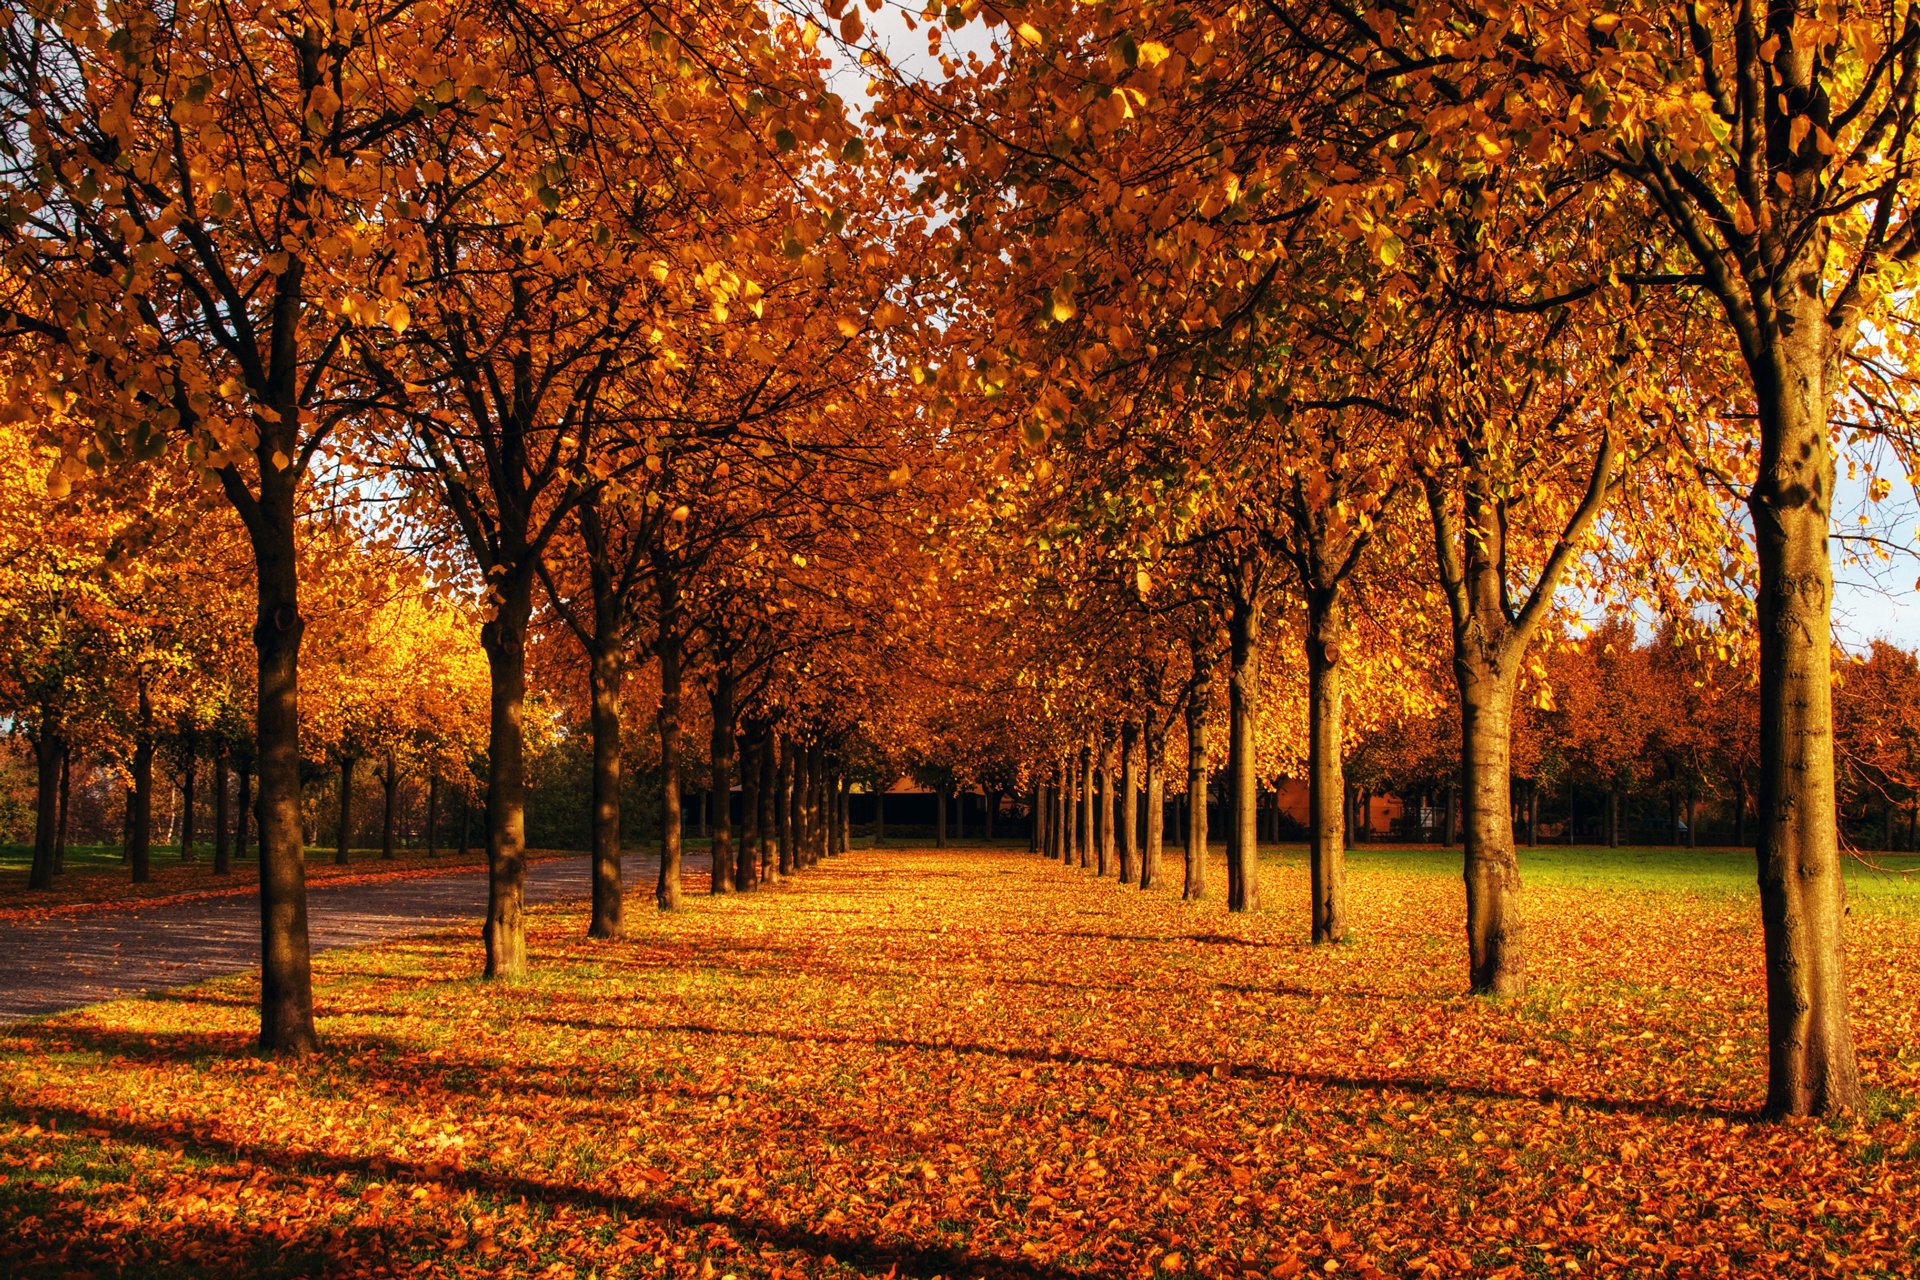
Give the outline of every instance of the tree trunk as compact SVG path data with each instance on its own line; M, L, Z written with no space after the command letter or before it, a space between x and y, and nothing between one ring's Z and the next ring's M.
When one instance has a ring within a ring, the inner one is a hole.
M1228 770L1228 910L1245 913L1259 908L1257 763L1255 753L1259 674L1259 608L1253 601L1236 601L1230 618L1231 672L1229 686L1230 739Z
M1070 758L1060 766L1063 780L1062 795L1061 828L1062 836L1061 842L1062 860L1065 865L1072 866L1076 860L1079 811L1077 767Z
M1527 830L1526 843L1528 847L1536 847L1538 842L1539 786L1537 780L1528 780L1527 788L1526 826Z
M435 771L429 774L428 797L428 809L425 836L426 851L429 857L436 856L438 851L439 818L440 812L441 786L439 774Z
M851 797L850 784L843 771L837 770L835 776L835 811L836 815L834 856L846 854L849 846Z
M624 908L622 802L624 763L621 738L624 709L625 660L618 625L596 604L588 673L591 748L590 841L590 913L588 937L614 940L624 936Z
M1045 785L1037 783L1031 787L1029 802L1029 853L1039 853L1041 848L1041 818L1044 802Z
M395 859L400 775L396 757L390 747L387 753L383 778L384 792L384 806L381 860Z
M779 741L770 729L762 735L758 753L759 763L759 843L760 883L777 881L779 871L776 847L778 841Z
M875 816L874 823L875 827L874 846L878 848L885 838L885 806L886 784L881 782L875 784L874 802Z
M1465 798L1464 832L1467 915L1471 990L1481 994L1520 995L1526 990L1523 920L1520 911L1521 883L1511 824L1510 730L1512 678L1505 670L1477 670L1456 658L1462 713L1461 792Z
M237 791L237 800L234 818L234 834L233 843L235 858L245 858L247 850L249 824L252 802L251 790L252 772L250 762L243 758L238 768Z
M1210 783L1206 750L1206 714L1211 704L1212 690L1211 667L1196 649L1194 677L1185 712L1187 739L1187 811L1185 829L1183 900L1202 901L1207 897L1206 868L1208 833L1207 795Z
M1140 735L1138 723L1129 719L1123 723L1121 734L1118 796L1114 811L1118 825L1119 877L1122 885L1139 883L1141 873L1139 827L1137 819L1137 795L1140 788Z
M138 690L139 722L132 762L133 782L129 850L132 867L131 878L134 883L148 883L151 878L152 796L154 741L151 698L146 678L142 672Z
M1098 800L1095 775L1095 751L1089 744L1081 749L1080 805L1078 841L1079 865L1082 870L1091 869L1097 857L1096 807Z
M337 832L335 864L343 866L348 864L352 823L352 799L353 781L356 759L350 754L343 754L340 758L337 815Z
M753 891L758 882L759 841L760 835L759 810L760 772L759 755L764 737L743 733L737 735L739 769L741 782L741 826L739 848L734 863L736 889L741 892Z
M459 835L458 856L463 859L468 856L471 850L471 833L472 799L470 794L463 790L460 795L461 813Z
M179 855L181 862L192 862L195 858L195 835L194 818L196 767L197 762L195 736L190 726L182 734L182 822Z
M995 812L998 806L999 792L983 788L982 794L983 804L983 838L989 845L995 840L994 822Z
M523 977L527 967L524 912L525 842L525 780L523 714L525 694L525 645L531 609L531 576L526 571L507 574L497 583L495 616L482 626L482 643L490 666L490 701L488 779L484 813L489 885L488 909L482 933L486 952L484 976L493 980Z
M1694 780L1689 777L1685 801L1686 845L1689 849L1697 848L1696 821L1696 804L1697 798ZM1889 822L1889 833L1888 846L1891 847L1891 825Z
M72 747L69 742L62 750L59 785L58 810L55 828L53 859L53 869L56 877L65 871L64 863L68 841L70 806L70 792Z
M1832 748L1831 639L1832 570L1829 540L1835 472L1829 437L1830 390L1838 381L1819 279L1826 243L1811 246L1784 307L1781 328L1754 367L1761 443L1758 476L1750 498L1759 573L1757 616L1759 639L1760 765L1757 856L1767 973L1769 1040L1768 1113L1775 1115L1820 1115L1861 1106L1863 1099L1850 1028L1844 953L1845 898Z
M1743 769L1736 769L1737 794L1734 809L1734 843L1736 847L1743 845L1745 840L1745 822L1748 804L1748 789L1746 776Z
M213 815L214 859L213 870L215 875L228 875L231 871L231 849L228 824L229 749L223 738L216 743L213 759L214 806Z
M43 713L39 732L33 743L36 761L36 793L34 839L29 881L29 889L46 890L53 888L55 872L55 853L60 815L60 782L61 762L65 754L65 743L51 717Z
M818 742L809 746L807 756L809 787L808 792L809 814L808 866L817 866L826 854L826 774L824 753Z
M1314 944L1340 942L1347 935L1346 858L1343 814L1346 790L1343 763L1343 677L1344 609L1336 588L1307 590L1306 644L1309 714L1309 872L1311 900L1311 936Z
M947 847L947 788L944 784L936 785L936 848L943 849Z
M1620 844L1620 812L1619 795L1617 790L1610 788L1606 791L1605 806L1605 823L1607 844L1609 848L1618 848Z
M1444 825L1443 843L1449 847L1456 843L1458 835L1458 788L1450 786L1446 789L1443 821Z
M711 876L710 893L725 894L734 888L737 876L734 864L731 801L736 733L734 702L734 675L729 661L723 659L716 663L710 697L712 727L710 740L712 811L709 819Z
M777 769L778 773L774 800L778 825L778 871L782 876L795 872L793 803L795 764L795 750L792 741L783 737L780 742Z
M672 910L680 906L683 845L682 815L680 706L682 690L682 659L677 597L670 585L663 581L658 649L661 690L658 718L661 752L661 781L662 821L660 867L656 887L656 905L661 910Z
M1164 741L1156 739L1150 731L1144 735L1145 812L1145 837L1140 863L1139 884L1142 889L1153 889L1159 887L1164 841L1165 803L1163 763ZM1130 802L1128 806L1130 814L1133 807Z

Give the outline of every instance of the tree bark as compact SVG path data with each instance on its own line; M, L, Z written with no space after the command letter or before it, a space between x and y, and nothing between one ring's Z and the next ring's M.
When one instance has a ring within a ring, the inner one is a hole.
M151 878L152 795L154 745L153 716L150 692L144 671L140 677L137 697L139 718L132 761L133 783L129 850L132 867L131 878L134 883L148 883Z
M1760 731L1757 858L1766 959L1769 1036L1768 1113L1775 1115L1821 1115L1862 1106L1863 1099L1850 1028L1844 949L1845 898L1832 748L1831 639L1832 568L1828 544L1835 479L1828 416L1839 367L1820 287L1825 236L1808 248L1780 302L1783 311L1768 350L1748 359L1754 373L1761 446L1757 479L1750 498L1759 573L1758 600Z
M994 821L1000 793L983 786L982 794L983 808L983 838L989 845L995 841Z
M794 828L792 799L794 787L795 751L792 741L783 737L780 741L777 765L777 779L774 799L778 824L778 873L784 876L792 874L796 868L794 853Z
M348 865L352 824L352 793L356 758L350 754L341 754L340 761L338 790L336 851L334 860L337 865Z
M1095 752L1091 744L1081 748L1080 807L1080 830L1078 834L1079 866L1082 870L1091 869L1095 861L1097 834L1095 829L1097 796L1095 774Z
M51 889L54 883L57 834L60 817L60 784L61 762L65 754L65 743L51 715L43 713L42 722L33 743L36 761L36 792L34 842L28 887L35 891Z
M769 730L762 734L759 751L759 842L760 882L765 883L777 881L779 872L776 845L778 841L779 739Z
M63 874L69 829L72 744L66 743L62 752L59 785L58 810L55 828L53 858L53 869L56 876Z
M1245 913L1259 908L1257 763L1255 757L1260 628L1258 601L1243 597L1235 600L1229 623L1231 673L1229 684L1230 742L1228 768L1228 910Z
M1346 849L1344 837L1345 780L1343 762L1343 679L1344 609L1336 587L1308 589L1306 639L1309 703L1309 874L1311 898L1311 935L1313 944L1338 943L1348 932L1346 889Z
M513 979L524 975L527 967L524 912L525 840L525 777L523 716L525 693L525 646L531 610L531 571L524 568L501 576L495 587L495 615L482 626L481 636L490 671L488 782L484 813L489 883L488 909L483 928L486 979Z
M213 815L214 856L213 871L215 875L226 875L231 873L231 850L228 825L229 775L229 750L224 738L217 742L213 757L214 810Z
M1157 888L1160 882L1164 840L1165 804L1163 759L1165 743L1149 729L1144 735L1145 813L1145 836L1140 862L1139 885L1143 890Z
M1456 662L1461 695L1463 743L1460 792L1464 795L1468 934L1471 990L1480 993L1517 996L1526 990L1523 920L1520 911L1521 882L1512 831L1509 757L1512 679L1510 671L1473 672Z
M661 780L662 822L660 867L656 887L656 906L663 911L680 906L683 845L682 816L680 707L682 692L682 658L677 595L669 579L662 578L660 632L657 648L661 687L658 719L661 748Z
M381 860L390 860L396 857L396 842L400 773L394 752L390 748L387 753L383 777L384 805Z
M885 838L885 799L887 784L883 781L875 784L874 802L875 806L875 826L874 845L878 848Z
M1137 819L1137 796L1140 788L1139 769L1140 730L1137 721L1130 719L1123 722L1120 740L1120 761L1117 802L1113 807L1118 828L1119 864L1119 878L1122 885L1139 883L1141 873L1139 827Z
M740 892L751 892L757 886L760 836L759 812L760 772L759 754L764 740L763 736L742 733L736 736L742 795L740 845L734 864L736 889Z
M1210 784L1206 747L1206 719L1212 696L1211 664L1196 645L1194 656L1194 672L1185 713L1187 737L1187 814L1185 826L1185 856L1183 900L1203 901L1207 897L1206 866L1208 835L1208 814L1207 795Z
M428 797L428 809L425 835L426 851L429 857L436 856L438 851L439 820L440 814L441 784L437 770L429 774Z
M709 821L711 869L711 894L726 894L734 888L737 876L734 861L731 802L736 734L734 702L734 675L729 661L723 658L716 665L709 699L712 725L710 742L712 811Z
M195 734L189 725L182 734L182 773L181 777L182 811L181 841L179 851L180 862L195 861L195 827L194 822L196 767L197 762Z
M618 939L624 936L624 907L622 801L624 762L621 738L624 715L624 687L625 665L620 627L596 602L588 667L591 746L590 843L590 912L588 937L600 939Z

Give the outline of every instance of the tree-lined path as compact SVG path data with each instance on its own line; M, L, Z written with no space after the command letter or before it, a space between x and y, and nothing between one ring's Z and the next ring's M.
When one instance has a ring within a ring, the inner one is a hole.
M257 897L246 893L0 924L0 1023L119 996L174 988L209 977L253 970L258 965L259 929ZM479 919L485 911L486 887L482 870L469 866L437 875L312 886L309 895L314 949L327 950L435 931ZM589 888L584 858L534 861L528 870L528 900L541 903L585 898Z
M583 938L580 904L534 909L527 932L541 963L515 984L475 983L464 933L333 952L315 964L322 1050L297 1062L254 1056L247 976L0 1029L0 1171L45 1153L63 1174L0 1183L0 1214L38 1225L0 1234L0 1270L8 1274L557 1275L1073 1277L1514 1274L1762 1274L1777 1269L1895 1275L1914 1266L1913 1056L1916 886L1891 878L1856 884L1849 960L1879 978L1855 991L1863 1075L1877 1107L1856 1126L1771 1126L1758 1120L1764 1085L1746 1066L1761 1045L1758 923L1738 860L1716 875L1596 852L1542 857L1528 888L1545 906L1532 935L1540 977L1525 999L1471 999L1449 957L1464 888L1442 851L1358 851L1349 886L1374 923L1338 949L1312 948L1300 920L1125 888L1023 853L859 849L759 895L692 899L682 911L647 915L618 943ZM1262 893L1303 892L1306 856L1297 850L1264 857Z

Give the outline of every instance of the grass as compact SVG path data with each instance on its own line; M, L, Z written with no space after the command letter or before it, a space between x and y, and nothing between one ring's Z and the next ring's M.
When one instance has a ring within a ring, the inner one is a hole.
M0 1029L0 1273L685 1277L991 1276L1033 1280L1094 1276L1902 1274L1920 1268L1912 1206L1920 1202L1920 953L1894 913L1859 913L1850 927L1855 1029L1872 1105L1853 1122L1786 1126L1754 1119L1765 1084L1757 915L1729 857L1722 873L1633 851L1576 850L1524 860L1532 994L1498 1003L1464 997L1457 853L1368 848L1352 858L1353 946L1316 950L1304 944L1305 877L1292 850L1276 850L1262 868L1264 912L1249 917L1105 882L1010 849L858 851L769 890L653 913L636 883L629 941L589 944L577 903L531 913L532 975L517 984L481 984L470 930L317 957L322 1054L293 1064L250 1054L254 979L243 976ZM1886 901L1912 901L1914 885L1885 885Z

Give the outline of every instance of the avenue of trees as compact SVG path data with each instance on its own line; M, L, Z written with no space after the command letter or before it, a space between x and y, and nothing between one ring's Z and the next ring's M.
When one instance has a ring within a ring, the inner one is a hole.
M1373 905L1348 895L1344 861L1366 793L1425 799L1464 845L1466 981L1479 994L1528 988L1523 849L1577 798L1618 839L1622 797L1660 797L1682 842L1708 808L1757 850L1774 1114L1858 1107L1843 950L1845 838L1913 836L1913 656L1834 648L1834 559L1892 555L1884 541L1836 541L1910 474L1920 13L1901 5L1476 5L955 3L893 18L927 37L927 60L893 66L858 4L294 0L18 6L0 31L1 684L33 770L36 886L54 877L74 771L123 787L134 877L151 855L154 797L177 783L190 829L199 761L212 761L215 858L257 847L262 928L261 1048L295 1054L314 1047L303 860L323 784L343 857L359 805L382 798L389 850L403 786L477 828L489 864L484 974L522 975L529 750L575 740L590 760L591 934L625 935L622 776L642 760L657 797L660 909L680 904L684 796L710 794L715 893L751 889L845 847L849 792L905 775L1024 798L1040 849L1133 885L1178 889L1241 910L1297 910L1315 943L1338 944ZM1277 778L1306 780L1311 902L1261 902L1257 855ZM1206 883L1208 835L1226 843L1226 885Z

